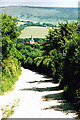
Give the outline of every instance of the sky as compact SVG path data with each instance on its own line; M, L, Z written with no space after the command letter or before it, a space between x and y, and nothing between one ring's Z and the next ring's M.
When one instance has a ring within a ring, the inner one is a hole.
M38 6L51 7L78 7L78 3L80 0L1 0L1 6L13 6L17 5L24 6Z

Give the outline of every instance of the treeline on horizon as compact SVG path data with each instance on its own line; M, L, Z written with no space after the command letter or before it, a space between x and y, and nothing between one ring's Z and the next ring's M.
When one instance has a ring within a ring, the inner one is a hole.
M67 23L59 23L58 28L53 29L49 29L48 35L46 37L41 43L34 45L36 44L29 44L24 41L22 42L21 40L17 39L20 33L19 34L18 28L16 23L17 21L17 19L5 14L3 14L2 17L2 33L3 37L2 41L3 49L3 63L2 61L3 67L3 72L2 87L2 91L4 92L10 89L18 78L18 77L20 74L21 73L20 66L43 73L53 78L53 80L55 83L59 83L59 89L63 89L64 91L63 95L65 99L66 99L72 103L74 104L75 109L77 112L80 117L80 114L80 69L80 44L79 37L80 25L77 24L79 23L68 23L68 21L65 22Z
M19 42L26 44L28 42L30 42L31 38L18 38L17 43L21 43ZM34 38L34 41L38 43L39 44L43 42L44 40L44 38ZM29 43L29 45L30 45L30 44Z
M40 22L35 23L31 21L25 21L26 22L25 23L20 25L18 28L20 30L22 30L26 27L30 26L34 26L47 27L57 27L57 26L49 23L45 23L41 24ZM18 20L18 21L23 22L25 22L23 21Z

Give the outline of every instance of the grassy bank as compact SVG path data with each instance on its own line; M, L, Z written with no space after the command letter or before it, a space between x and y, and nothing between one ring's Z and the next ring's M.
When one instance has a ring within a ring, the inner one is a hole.
M2 92L6 92L10 90L13 90L15 83L18 79L20 74L21 74L21 65L19 64L17 59L12 57L11 55L10 57L5 60L3 60L2 67L3 65L2 70L2 77L3 75L2 80L2 86L1 90Z
M17 18L13 18L12 16L5 14L3 14L1 15L2 19L2 77L1 86L1 90L0 94L4 94L2 93L12 90L16 81L18 80L19 76L21 73L21 65L19 59L20 59L20 55L19 50L18 52L15 46L16 40L17 42L17 37L18 37L20 33L19 33L17 25L18 24L17 22Z

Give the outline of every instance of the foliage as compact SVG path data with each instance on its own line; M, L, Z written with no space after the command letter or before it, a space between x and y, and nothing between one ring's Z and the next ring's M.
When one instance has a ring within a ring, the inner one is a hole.
M4 60L3 59L2 66L2 77L3 75L2 80L2 85L1 90L2 92L6 92L10 90L12 90L12 88L15 83L18 79L18 78L21 73L20 66L20 62L19 64L17 59L12 57L11 55L10 57Z
M21 51L20 53L16 48L16 42L19 35L20 34L18 30L17 23L17 18L13 18L12 16L5 14L1 14L2 20L2 81L1 92L6 92L10 90L12 90L12 88L18 78L21 73L21 69L20 66L21 66L20 62L23 58L22 57Z
M4 59L8 57L13 46L15 46L16 41L18 36L19 36L19 32L17 26L17 18L13 18L13 17L6 14L5 14L3 15L2 16L2 45L3 49L2 47L3 51L2 49L3 59Z
M38 68L39 64L40 65L43 60L43 57L38 57L34 59L34 62Z
M20 43L24 43L27 44L25 43L30 42L31 38L18 38L17 43L19 42ZM38 43L37 45L44 41L44 39L40 38L34 38L34 41Z
M41 24L40 22L35 23L30 21L26 21L26 22L23 23L25 24L21 24L18 28L20 31L24 29L26 27L31 26L35 26L48 27L55 27L57 26L49 23L45 23Z

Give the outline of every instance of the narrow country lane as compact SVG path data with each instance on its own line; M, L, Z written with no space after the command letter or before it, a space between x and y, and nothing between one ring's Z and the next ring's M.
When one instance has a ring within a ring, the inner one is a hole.
M32 71L27 69L21 68L22 70L22 74L19 78L15 85L15 89L9 93L7 93L3 96L0 96L0 109L4 106L13 103L14 100L16 100L20 99L19 105L15 107L15 111L14 114L11 115L10 118L72 118L76 116L75 112L72 110L72 106L69 103L62 99L62 93L63 91L58 89L58 84L54 84L52 80L52 78L48 78L45 76ZM2 112L0 112L0 119L2 116Z

